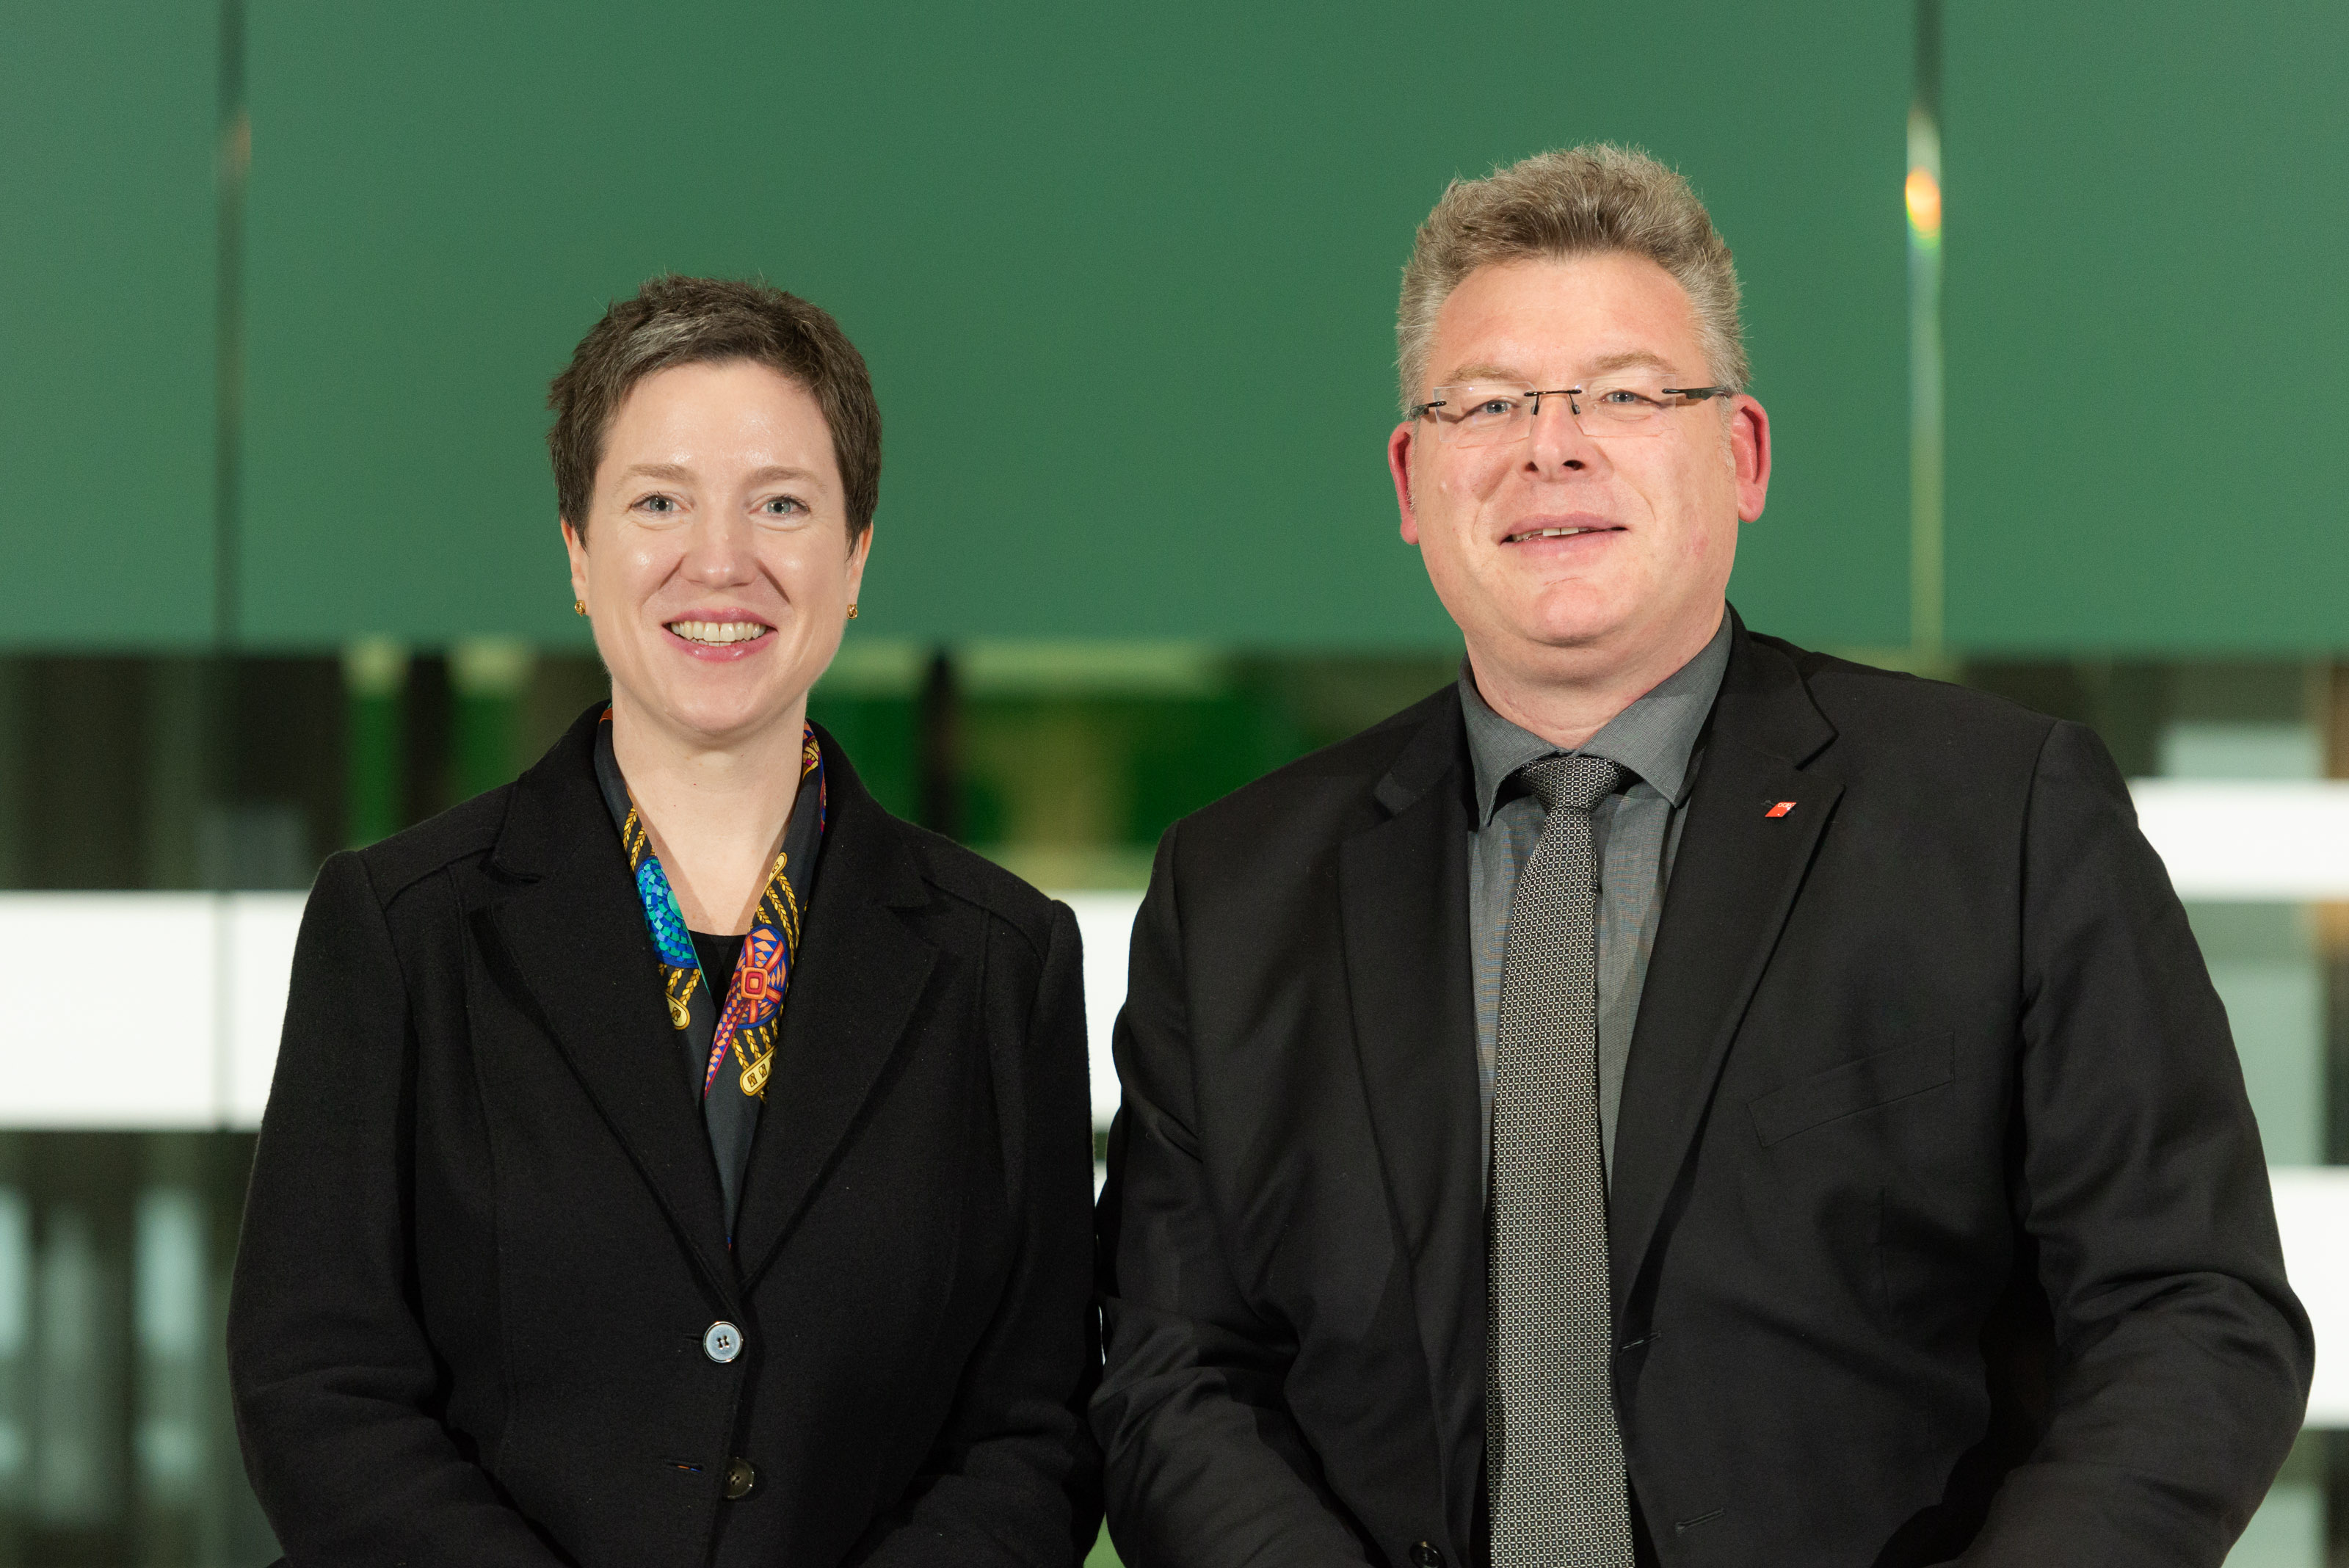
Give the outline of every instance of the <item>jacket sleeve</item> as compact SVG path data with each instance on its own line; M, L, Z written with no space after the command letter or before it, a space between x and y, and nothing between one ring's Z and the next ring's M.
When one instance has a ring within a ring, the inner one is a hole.
M1109 1145L1109 1174L1098 1220L1106 1366L1092 1417L1104 1453L1107 1510L1112 1537L1126 1563L1150 1566L1213 1563L1230 1568L1359 1568L1370 1559L1321 1483L1319 1466L1281 1396L1289 1356L1278 1331L1257 1319L1232 1277L1197 1136L1174 832L1164 839L1133 938L1127 993L1113 1046L1123 1096Z
M418 1313L412 1262L410 1191L413 1047L404 980L378 898L358 857L342 853L326 862L304 911L274 1083L256 1151L229 1309L227 1349L241 1445L255 1491L291 1564L465 1563L471 1568L555 1568L562 1560L498 1494L486 1472L460 1453L432 1408L440 1376Z
M2265 1166L2225 1015L2162 865L2138 831L2126 786L2097 738L2076 724L2057 724L2039 755L2024 840L2020 1220L2035 1239L2058 1352L2045 1428L2029 1459L2007 1476L1964 1564L2220 1564L2276 1472L2300 1425L2313 1360L2310 1324L2285 1279Z
M1079 1562L1092 1546L1100 1523L1098 1455L1083 1416L1098 1376L1099 1339L1091 1290L1092 1147L1081 946L1073 914L1056 903L1027 1038L997 1064L995 1090L1012 1165L1009 1194L1020 1237L1007 1286L988 1327L968 1362L949 1420L904 1501L875 1527L851 1559L875 1568L965 1568L988 1563L1010 1568Z

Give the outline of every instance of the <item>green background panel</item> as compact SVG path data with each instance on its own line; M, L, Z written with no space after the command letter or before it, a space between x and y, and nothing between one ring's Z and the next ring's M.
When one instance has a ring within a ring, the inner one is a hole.
M1441 26L1423 5L898 7L670 5L652 27L634 5L419 5L366 12L258 0L254 11L247 639L259 646L322 645L372 630L424 640L492 633L574 642L542 450L543 384L605 303L659 268L766 276L833 309L872 362L889 431L877 549L860 626L883 638L1200 637L1260 646L1428 646L1453 635L1395 525L1381 448L1392 419L1392 296L1413 229L1451 175L1588 137L1637 140L1685 169L1709 198L1745 270L1759 389L1776 415L1782 468L1733 590L1756 623L1818 642L1897 642L1906 636L1905 289L1898 201L1909 59L1907 8L1856 4L1777 11L1706 3L1674 15L1573 6L1513 12L1499 30Z
M2349 292L2341 286L2349 243L2349 117L2342 112L2349 6L2303 3L2228 8L2161 0L2124 9L1976 0L1948 8L1945 94L1950 635L1962 648L2271 652L2334 648L2349 641L2349 519L2338 458L2349 416Z
M128 0L106 6L28 5L11 7L0 52L0 204L6 216L5 288L0 288L0 645L56 649L165 649L200 645L212 635L213 489L218 6L187 0Z

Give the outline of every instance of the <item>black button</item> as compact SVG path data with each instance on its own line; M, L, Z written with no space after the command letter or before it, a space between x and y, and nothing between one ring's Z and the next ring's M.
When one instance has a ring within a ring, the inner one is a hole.
M1427 1541L1421 1541L1411 1548L1411 1560L1416 1568L1443 1568L1444 1558L1441 1551Z
M729 1501L740 1501L749 1496L755 1488L757 1478L754 1467L740 1456L730 1459L724 1477L724 1496Z

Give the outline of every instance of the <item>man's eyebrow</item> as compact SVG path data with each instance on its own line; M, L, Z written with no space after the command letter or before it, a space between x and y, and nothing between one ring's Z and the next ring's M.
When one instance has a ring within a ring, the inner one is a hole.
M1508 368L1484 362L1455 368L1444 384L1453 385L1483 380L1498 380L1531 386L1532 382L1520 372Z
M1644 350L1627 350L1602 357L1592 364L1588 373L1591 376L1604 375L1619 369L1636 368L1669 370L1669 362L1654 353Z
M1648 349L1621 350L1600 358L1588 365L1583 379L1603 376L1618 370L1634 368L1670 371L1670 361ZM1532 386L1537 384L1520 370L1490 362L1476 362L1455 369L1443 384L1456 385L1469 382L1493 380Z

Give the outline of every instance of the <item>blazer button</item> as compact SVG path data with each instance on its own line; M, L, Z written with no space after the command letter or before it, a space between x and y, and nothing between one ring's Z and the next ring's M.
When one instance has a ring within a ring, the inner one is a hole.
M730 1363L738 1357L743 1347L743 1336L738 1327L730 1322L720 1320L710 1324L702 1337L702 1347L709 1360L721 1365Z
M749 1496L755 1488L757 1478L754 1467L740 1456L730 1459L724 1476L724 1496L729 1501L740 1501Z
M1443 1568L1444 1558L1443 1552L1428 1541L1421 1541L1411 1547L1410 1557L1416 1568Z

